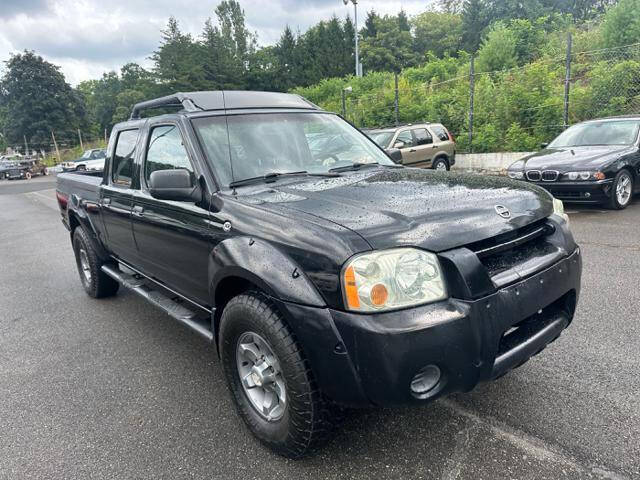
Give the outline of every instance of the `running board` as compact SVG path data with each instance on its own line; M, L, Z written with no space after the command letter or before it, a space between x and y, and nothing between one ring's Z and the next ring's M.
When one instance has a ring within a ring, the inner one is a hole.
M129 275L109 265L102 265L101 270L107 275L120 283L124 287L129 289L160 309L176 320L185 325L210 341L213 340L213 334L210 327L210 319L204 319L196 313L177 302L158 290L151 288L145 278L137 275Z

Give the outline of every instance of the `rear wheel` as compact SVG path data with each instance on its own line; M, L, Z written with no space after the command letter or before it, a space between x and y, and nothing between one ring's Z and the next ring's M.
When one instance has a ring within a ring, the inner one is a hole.
M73 248L75 255L78 270L83 287L88 295L94 298L102 298L112 296L116 294L119 288L119 283L104 273L101 269L105 262L100 260L87 233L81 226L75 229L73 236Z
M633 193L634 185L633 177L628 170L621 170L616 176L612 186L611 197L609 203L609 207L613 209L623 209L627 207L631 201Z
M86 171L86 167L85 165L81 165L76 168L76 171Z
M332 413L316 385L311 371L297 342L283 318L271 301L259 292L248 292L232 299L226 306L222 315L220 329L220 353L226 379L238 412L254 435L264 444L279 454L291 458L301 457L313 446L321 442L332 428Z
M447 160L443 158L439 158L435 159L431 167L435 170L444 171L448 171L449 169L449 165Z

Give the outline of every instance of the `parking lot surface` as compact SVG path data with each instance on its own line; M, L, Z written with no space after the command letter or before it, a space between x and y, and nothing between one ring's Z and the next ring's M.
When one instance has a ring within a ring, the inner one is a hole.
M214 350L201 339L131 293L123 290L113 299L95 300L86 296L80 285L67 232L59 221L53 178L45 177L28 181L0 182L0 479L99 478L349 479L353 478L462 479L640 479L640 314L638 290L640 263L640 198L627 210L616 212L568 206L573 232L582 248L584 264L583 288L574 324L543 353L496 382L479 386L473 393L452 396L422 408L354 411L327 445L309 458L293 462L273 455L254 440L234 412Z

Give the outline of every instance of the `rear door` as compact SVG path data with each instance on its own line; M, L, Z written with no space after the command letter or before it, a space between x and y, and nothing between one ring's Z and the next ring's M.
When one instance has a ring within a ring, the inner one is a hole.
M144 142L144 152L141 156L140 187L134 194L132 212L133 230L138 250L139 266L144 273L158 280L177 292L204 305L209 305L208 282L208 260L211 244L209 233L209 213L207 209L192 202L181 202L155 199L150 194L148 188L150 175L153 171L172 169L184 169L190 172L194 179L198 179L200 175L195 167L194 152L182 141L185 137L179 122L158 121L150 124Z
M433 138L430 132L425 127L417 127L412 129L412 132L415 139L415 161L412 166L421 167L429 167L433 158L434 148Z
M135 260L137 253L133 235L131 220L132 196L133 192L132 187L135 174L135 159L138 151L137 147L139 132L138 128L118 131L116 141L111 156L110 168L101 189L100 202L103 222L107 239L106 244L111 252L124 261L131 262Z

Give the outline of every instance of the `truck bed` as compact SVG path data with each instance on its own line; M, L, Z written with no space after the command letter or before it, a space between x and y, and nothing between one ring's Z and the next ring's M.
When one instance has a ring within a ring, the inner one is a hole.
M57 191L69 195L76 195L84 200L98 200L99 192L99 187L103 180L103 172L70 172L57 174Z

